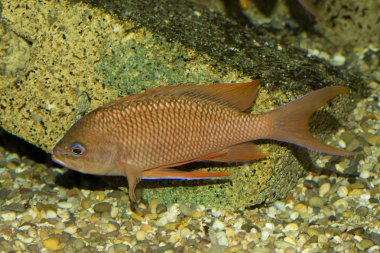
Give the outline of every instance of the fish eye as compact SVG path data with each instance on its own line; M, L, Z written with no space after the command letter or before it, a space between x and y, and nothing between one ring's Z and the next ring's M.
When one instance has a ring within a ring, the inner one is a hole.
M75 155L76 156L80 156L84 155L86 150L81 144L77 143L73 143L72 145L71 143L70 149L71 153Z

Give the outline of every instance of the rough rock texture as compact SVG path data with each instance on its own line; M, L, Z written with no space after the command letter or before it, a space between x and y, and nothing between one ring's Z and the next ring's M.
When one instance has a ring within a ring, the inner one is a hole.
M331 1L326 0L322 1L318 1L315 3L318 10L328 23L327 24L319 23L317 29L323 33L332 42L337 45L349 47L366 47L369 43L378 48L380 41L380 18L379 14L380 8L380 2L375 0L359 1L352 0L338 1Z
M278 44L266 30L256 25L244 27L201 5L188 1L162 1L158 4L143 3L139 1L62 1L9 1L1 1L2 22L0 45L2 57L0 61L0 103L1 113L0 124L6 130L23 138L49 152L53 146L70 126L85 113L117 97L138 92L161 84L182 83L197 83L243 81L260 77L265 81L254 111L261 112L295 98L308 90L333 84L344 84L352 87L356 98L363 93L361 78L316 58L309 58L299 49ZM186 182L154 183L144 182L146 199L159 198L168 203L179 201L231 208L237 208L274 200L286 194L295 184L304 171L304 167L312 166L311 159L307 151L297 148L287 148L265 142L261 147L271 155L270 159L247 166L215 168L234 171L234 176L225 183ZM353 105L347 95L335 101L329 111L334 116L318 113L318 131L324 131L338 125ZM160 188L164 185L177 186Z

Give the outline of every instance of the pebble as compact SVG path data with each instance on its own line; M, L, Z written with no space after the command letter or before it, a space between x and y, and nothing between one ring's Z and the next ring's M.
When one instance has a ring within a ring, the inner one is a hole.
M14 212L10 212L11 211L7 212L2 212L0 215L1 219L5 221L12 221L16 219L16 213Z
M329 192L331 188L331 184L329 183L325 183L323 184L322 184L319 190L319 195L322 197Z
M371 175L371 174L368 170L364 170L360 172L360 178L364 179L368 179Z
M20 203L11 203L8 205L4 205L2 208L2 210L6 211L23 212L25 211L25 207L24 204Z
M119 226L113 223L103 223L99 225L100 229L102 230L99 230L103 233L111 233L118 230L119 228Z
M60 247L60 243L58 239L56 238L50 238L43 241L43 243L44 247L49 250L58 250Z
M72 203L66 202L60 202L56 205L60 208L67 209L73 208L71 207L73 206Z
M217 240L219 245L224 246L228 246L229 242L228 244L228 240L225 232L223 231L218 231L216 234Z
M295 231L296 231L300 228L299 227L296 223L290 223L286 225L284 229L284 232Z
M337 66L341 66L345 64L346 58L342 55L338 53L334 55L332 59L333 64Z
M181 214L182 213L187 216L192 216L195 211L196 210L191 209L191 208L184 204L180 204L179 208L180 207Z
M90 204L88 202L88 200L87 202L84 198L81 202L81 207L86 210L90 208Z
M151 201L149 205L151 213L153 214L157 214L157 206L160 204L158 200L156 199L155 199Z
M346 186L340 186L337 191L337 195L342 198L347 196L348 194L348 190Z
M289 216L292 221L293 219L293 221L299 218L299 216L300 216L298 212L296 212L292 211L291 213L290 211L290 216Z
M355 211L356 214L362 217L366 217L368 215L369 211L369 209L365 206L362 206L358 207Z
M339 199L333 203L333 206L340 212L341 212L345 211L348 207L348 202L344 199Z
M366 250L374 245L373 241L372 241L368 239L363 239L359 244L360 248L363 248L361 249Z
M191 234L191 230L190 229L186 227L187 228L182 229L180 233L182 235L180 236L186 238L189 237Z
M66 233L74 235L77 231L77 227L75 226L67 226L69 227L64 227L64 232L66 232Z
M120 251L120 253L129 252L129 250L128 246L122 243L118 243L114 245L113 244L114 250L115 253L119 253Z
M216 219L213 224L212 227L214 230L221 230L225 228L225 224L222 222Z
M93 208L94 212L98 213L109 212L111 211L111 206L112 208L111 204L110 204L106 202L102 202L95 204Z
M16 170L18 167L18 165L14 162L7 162L5 167L10 170Z
M224 253L226 251L226 247L225 246L217 245L213 245L206 251L204 252L209 253Z
M376 251L376 253L380 252L380 245L375 245L371 247L366 251L369 253L375 253Z
M137 231L136 235L136 239L139 241L142 241L146 239L146 235L144 231L142 230L138 230L140 231Z
M322 199L322 198L318 196L313 196L315 197L312 197L309 201L310 206L313 207L322 207L324 204L324 199Z

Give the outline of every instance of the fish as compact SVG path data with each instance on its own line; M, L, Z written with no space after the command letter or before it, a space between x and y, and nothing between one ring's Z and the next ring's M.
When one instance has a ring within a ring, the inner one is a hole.
M89 174L102 175L125 176L128 181L129 189L128 193L132 203L136 202L135 189L140 180L149 179L157 180L174 179L182 180L221 179L228 178L231 172L186 171L174 167L198 161L231 162L250 162L267 157L253 141L263 139L267 139L290 143L328 155L347 156L356 154L328 145L314 137L308 130L309 120L314 112L339 94L348 93L349 89L343 86L330 86L313 91L297 99L272 110L256 115L249 112L258 96L260 79L244 83L220 83L205 85L184 85L162 86L139 94L125 97L100 107L85 115L75 123L71 127L53 149L53 161L70 169Z

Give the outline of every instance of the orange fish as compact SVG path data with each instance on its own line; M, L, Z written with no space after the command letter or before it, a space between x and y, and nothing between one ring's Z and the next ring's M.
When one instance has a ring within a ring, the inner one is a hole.
M197 85L184 85L160 87L144 93L124 98L101 107L86 115L75 123L53 149L53 160L66 167L85 173L101 175L122 175L127 177L129 186L129 194L132 201L136 200L134 191L137 183L142 179L209 179L230 176L229 172L190 172L172 168L176 166L196 161L241 162L256 160L267 156L251 141L261 139L271 139L291 143L330 155L351 155L355 153L337 149L314 138L308 130L308 121L314 111L339 94L349 92L348 88L340 86L323 88L312 92L296 100L260 115L254 115L247 112L255 101L260 81L256 80L248 83Z

